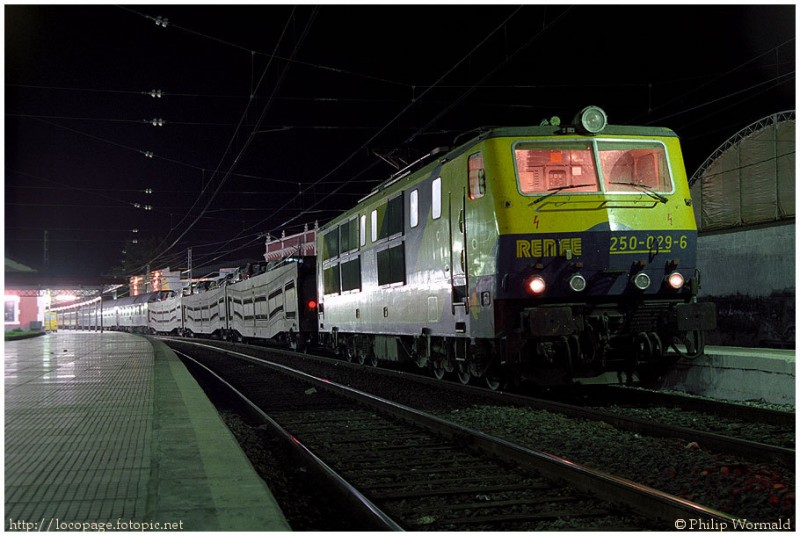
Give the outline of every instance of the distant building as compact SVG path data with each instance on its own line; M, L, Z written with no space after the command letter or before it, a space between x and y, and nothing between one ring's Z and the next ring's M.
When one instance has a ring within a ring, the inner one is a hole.
M4 288L4 324L5 330L19 329L26 330L41 330L44 324L45 311L49 304L49 296L43 295L39 292L16 288ZM5 261L5 273L34 273L37 271L6 256Z
M186 284L181 279L181 275L180 271L171 271L168 267L162 270L155 270L150 273L149 278L145 275L132 276L129 280L130 290L130 295L133 296L146 293L164 290L172 290L179 293Z

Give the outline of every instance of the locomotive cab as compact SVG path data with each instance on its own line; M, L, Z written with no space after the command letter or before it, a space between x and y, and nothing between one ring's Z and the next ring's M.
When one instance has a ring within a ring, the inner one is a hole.
M580 122L565 128L550 128L552 136L497 137L491 154L498 158L493 169L498 233L495 316L496 336L504 337L510 358L524 373L537 379L592 376L611 370L650 379L667 369L680 354L693 358L703 352L703 331L716 327L714 305L695 303L699 280L695 265L697 236L692 203L677 137L668 129L607 126L604 111L591 106L579 114Z

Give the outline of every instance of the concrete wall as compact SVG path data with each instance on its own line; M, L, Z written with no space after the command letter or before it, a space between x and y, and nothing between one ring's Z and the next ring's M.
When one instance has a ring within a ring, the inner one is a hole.
M758 400L769 403L795 405L796 401L795 355L794 351L783 350L761 349L757 352L738 348L720 347L707 347L705 354L693 361L682 360L667 376L660 386L723 400L739 401Z
M700 297L729 296L739 294L754 297L763 297L788 290L795 292L795 224L793 219L788 222L765 227L700 235L698 242L698 264L701 274L701 282Z

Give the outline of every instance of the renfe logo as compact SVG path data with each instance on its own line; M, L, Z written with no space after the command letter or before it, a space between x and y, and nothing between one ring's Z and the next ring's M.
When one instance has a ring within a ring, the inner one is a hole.
M550 239L516 240L516 257L521 258L567 256L571 251L571 256L579 256L582 252L582 240L579 236L574 238Z

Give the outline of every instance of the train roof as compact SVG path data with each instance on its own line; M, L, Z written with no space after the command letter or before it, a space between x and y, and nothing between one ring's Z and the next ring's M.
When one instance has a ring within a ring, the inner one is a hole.
M116 306L137 305L157 301L164 291L154 291L156 292L145 293L134 296L129 296L110 301L110 304Z

